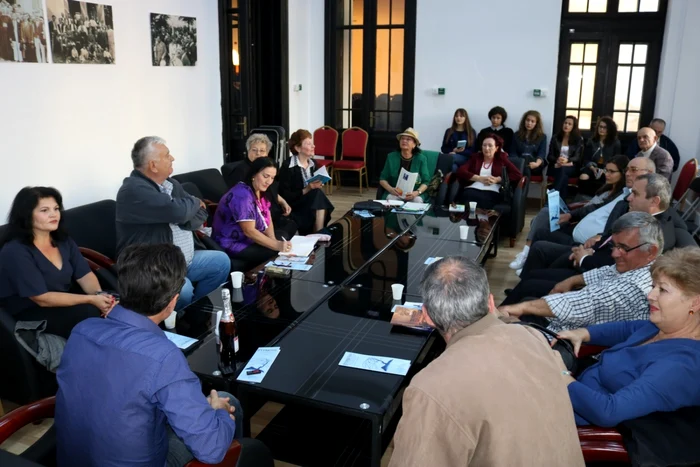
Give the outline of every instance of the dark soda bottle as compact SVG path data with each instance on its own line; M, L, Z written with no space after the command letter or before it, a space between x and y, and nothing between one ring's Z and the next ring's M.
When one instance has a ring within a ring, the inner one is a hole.
M219 323L220 353L220 357L219 366L222 373L226 375L234 373L236 369L236 355L239 349L239 345L236 322L232 310L229 290L224 288L222 291L222 296L224 308L221 319Z

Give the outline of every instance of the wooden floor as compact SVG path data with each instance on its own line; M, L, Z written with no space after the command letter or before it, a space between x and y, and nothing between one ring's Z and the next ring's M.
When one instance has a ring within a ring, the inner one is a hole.
M508 238L500 242L498 256L489 260L486 264L486 269L492 293L497 305L504 299L504 289L513 287L518 283L518 278L508 265L523 248L531 219L537 212L533 209L529 209L526 216L525 229L520 233L514 248L509 248ZM333 194L329 196L335 207L332 217L332 221L337 220L357 202L375 198L376 189L364 190L362 195L357 188L342 188L334 190ZM37 440L52 424L54 420L46 420L38 425L31 425L23 429L4 443L0 445L0 449L4 449L14 453L20 453ZM251 426L252 436L256 437L279 412L284 406L277 403L267 403L251 418ZM382 467L387 466L393 451L393 441L386 451L382 459ZM7 412L15 407L11 404L3 400L2 404ZM279 467L288 467L294 465L276 460L275 465Z

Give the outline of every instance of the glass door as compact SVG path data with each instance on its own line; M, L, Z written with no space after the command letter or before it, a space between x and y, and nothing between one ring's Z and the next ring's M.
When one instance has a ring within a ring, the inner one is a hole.
M352 126L360 127L368 132L367 164L370 183L376 183L388 153L397 149L396 134L413 124L413 113L415 36L415 0L328 0L327 7L332 20L328 29L328 70L326 78L328 93L326 101L326 120L340 132Z

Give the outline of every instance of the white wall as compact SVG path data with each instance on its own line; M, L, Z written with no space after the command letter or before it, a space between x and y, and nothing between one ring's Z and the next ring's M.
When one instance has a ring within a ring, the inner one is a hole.
M671 0L667 17L655 111L655 115L667 121L666 133L678 147L681 158L681 165L691 158L700 158L700 127L697 117L700 106L700 88L698 81L700 74L700 29L696 24L700 16L700 0ZM674 180L680 174L679 169L674 175Z
M217 0L108 0L113 7L116 57L116 65L88 65L0 63L0 91L4 109L0 114L0 216L4 218L17 191L27 185L53 185L62 192L66 208L106 198L114 198L122 180L131 170L130 149L139 137L154 134L165 138L176 159L174 164L176 173L221 165L223 160ZM150 51L150 12L197 17L198 34L198 61L195 67L152 67Z
M325 4L324 0L288 0L289 26L288 50L289 54L289 126L288 130L290 134L298 129L303 128L312 132L317 128L324 125L324 100L325 96L324 83ZM294 85L302 85L302 91L294 91Z
M502 0L496 3L479 0L418 0L417 21L414 126L419 131L424 148L439 149L445 129L450 126L454 110L460 107L466 108L476 132L490 124L487 114L489 109L497 105L503 106L508 112L507 126L517 129L521 115L529 109L538 110L542 115L546 134L551 134L559 45L559 32L562 0ZM547 97L536 98L531 95L534 88L546 88L549 92ZM446 95L433 95L433 87L446 87Z

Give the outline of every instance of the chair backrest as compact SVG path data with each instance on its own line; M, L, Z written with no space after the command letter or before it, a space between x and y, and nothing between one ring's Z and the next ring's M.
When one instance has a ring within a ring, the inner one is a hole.
M427 162L428 170L431 176L435 173L436 167L438 163L438 159L440 154L439 151L425 150L421 150L421 152L426 158ZM442 174L445 174L444 170Z
M342 134L342 159L366 160L366 151L368 140L368 133L364 130L358 127L352 127L345 130Z
M242 176L238 176L239 172L244 172L239 170L245 163L244 159L243 160L224 164L221 168L221 172L224 180L229 189L242 180ZM210 200L217 202L220 200Z
M188 182L194 183L201 191L205 199L209 200L213 202L218 202L221 198L229 189L219 169L211 168L175 175L172 177L181 183Z
M315 147L315 155L323 157L325 159L331 159L335 161L336 157L336 150L338 139L338 131L329 126L324 126L315 130L313 134L313 140Z
M62 222L67 232L79 247L89 248L103 254L112 260L116 260L116 202L112 200L103 200L66 210L64 213Z
M676 183L672 196L673 201L677 201L685 194L693 179L697 177L698 163L696 159L691 159L685 163L682 168Z

